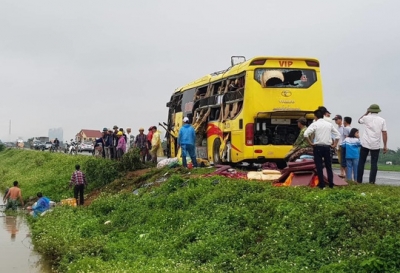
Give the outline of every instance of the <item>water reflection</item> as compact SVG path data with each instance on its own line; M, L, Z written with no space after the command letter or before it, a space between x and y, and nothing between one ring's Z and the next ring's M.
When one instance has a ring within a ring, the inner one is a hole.
M6 215L4 211L4 207L0 198L0 255L1 259L0 268L0 272L32 273L48 273L52 272L50 266L41 257L38 253L33 250L33 246L31 242L30 233L24 214Z
M19 228L19 224L17 224L17 217L13 216L5 216L5 220L6 230L8 230L10 232L11 236L11 241L15 241L17 233Z

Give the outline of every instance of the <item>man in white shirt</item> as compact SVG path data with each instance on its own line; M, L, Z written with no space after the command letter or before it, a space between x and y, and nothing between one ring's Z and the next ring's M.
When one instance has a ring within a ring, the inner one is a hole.
M131 128L127 128L126 131L127 129L127 135L126 133L127 138L126 145L126 151L128 152L131 147L131 140L132 136L131 132Z
M340 134L333 125L332 122L328 122L323 119L323 115L322 111L318 109L314 113L316 121L311 124L304 133L304 136L313 148L314 161L316 166L319 183L318 185L321 189L325 189L325 183L323 175L324 162L327 173L329 185L330 188L333 188L333 176L331 154L331 149L336 147L340 138ZM314 142L309 138L314 133ZM332 143L332 136L335 139Z
M351 127L352 118L347 116L345 116L343 120L343 137L342 135L343 140L350 135ZM346 160L346 148L340 145L337 145L341 147L341 167L344 168L346 174L347 165Z
M330 115L331 117L331 113L327 110L327 108L323 106L319 106L318 110L320 110L321 111L323 115L323 119L326 121L332 123L335 127L335 121L334 123L332 119L331 121Z
M341 115L336 115L333 119L335 122L338 128L338 130L340 134L340 138L337 146L336 147L336 152L340 166L340 170L341 172L339 176L342 178L344 178L346 174L346 165L343 166L343 160L341 143L343 142L344 138L345 138L344 133L343 119Z
M380 146L382 139L384 145L383 149L383 153L387 153L387 132L386 121L382 117L378 116L378 113L381 112L379 105L373 103L367 110L367 112L359 119L359 123L365 125L365 129L364 133L361 138L361 147L360 154L357 177L357 182L362 184L364 170L366 159L369 153L371 154L371 167L369 179L369 183L375 184L377 172L378 168L377 167L378 157L379 159Z

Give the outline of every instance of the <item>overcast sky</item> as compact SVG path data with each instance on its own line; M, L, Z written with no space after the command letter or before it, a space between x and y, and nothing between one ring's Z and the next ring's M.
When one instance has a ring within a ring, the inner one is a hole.
M167 119L166 104L174 89L202 76L229 67L231 55L243 55L249 58L260 55L283 56L306 56L318 58L321 64L325 106L334 114L348 115L357 120L373 102L379 104L388 125L389 148L395 149L400 146L400 129L397 125L399 104L400 28L398 17L400 0L331 1L311 0L229 0L109 1L44 1L0 0L0 139L6 141L48 134L48 128L60 127L64 128L64 139L72 138L81 129L100 129L113 126L132 127L135 135L139 127L149 127ZM12 135L8 136L9 120L12 120ZM361 127L355 122L352 127Z

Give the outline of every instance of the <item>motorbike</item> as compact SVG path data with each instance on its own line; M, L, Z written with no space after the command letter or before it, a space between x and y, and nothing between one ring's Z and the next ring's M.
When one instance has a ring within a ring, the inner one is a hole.
M71 143L69 147L69 154L72 154L77 155L78 148L78 144L76 142L72 141L71 142Z
M53 143L51 147L49 149L50 152L57 152L58 149L57 148L55 144Z
M64 148L64 153L68 153L69 152L70 144L66 142Z

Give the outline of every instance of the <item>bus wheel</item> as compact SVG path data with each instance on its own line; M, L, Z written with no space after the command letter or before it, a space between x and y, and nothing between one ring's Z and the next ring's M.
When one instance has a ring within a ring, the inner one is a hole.
M213 157L214 165L220 164L222 163L219 152L221 144L221 142L219 138L217 138L214 140L213 147Z

